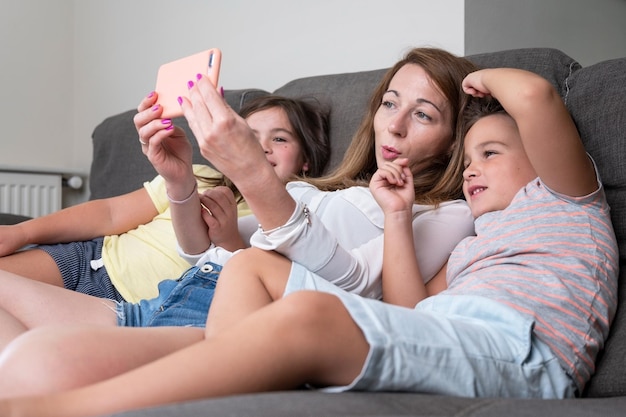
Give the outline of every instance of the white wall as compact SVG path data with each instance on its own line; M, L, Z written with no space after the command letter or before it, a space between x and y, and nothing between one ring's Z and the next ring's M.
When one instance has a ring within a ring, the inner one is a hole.
M585 65L613 57L626 56L626 1L622 0L426 0L318 0L309 2L279 0L0 0L0 89L3 98L0 102L0 168L8 166L29 167L87 173L91 162L91 132L106 117L135 107L141 98L153 88L157 68L162 63L208 47L219 46L224 53L221 83L225 88L262 88L270 91L296 77L382 68L391 65L410 46L429 45L442 47L458 54L467 54L519 47L548 46L560 48Z
M19 0L0 0L0 95L0 166L70 167L74 165L73 145L74 137L73 123L75 115L73 91L73 3L68 1Z
M378 0L318 0L311 2L284 0L249 1L236 0L1 0L0 35L2 62L0 89L4 97L1 106L3 139L0 143L0 166L34 166L88 173L91 160L91 132L106 117L135 107L142 97L154 88L156 70L161 63L210 47L219 47L224 51L220 83L226 88L262 88L270 91L294 78L329 73L366 70L390 66L409 47L417 45L439 46L458 54L463 54L463 0L430 1L426 0L397 0L385 3Z

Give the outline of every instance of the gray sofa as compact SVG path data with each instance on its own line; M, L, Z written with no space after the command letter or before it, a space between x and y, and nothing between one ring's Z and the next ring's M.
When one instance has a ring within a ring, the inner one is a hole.
M305 390L237 396L217 399L209 399L125 413L120 415L150 417L173 416L358 416L546 416L626 416L626 306L626 276L624 271L626 262L626 58L611 60L583 68L573 59L556 49L532 48L497 52L471 56L472 60L482 67L517 67L537 72L552 82L564 99L579 129L588 152L594 157L605 185L620 248L620 306L614 321L609 339L597 362L597 369L581 398L560 401L493 398L474 399L409 393L357 393L327 394ZM156 173L141 152L132 122L135 111L131 110L105 119L93 132L94 151L90 179L90 199L102 198L134 190ZM385 69L362 72L309 77L292 81L277 89L274 93L293 97L314 96L330 106L332 154L330 165L334 167L341 159L344 151L362 116L369 95ZM227 90L225 97L235 110L252 97L269 93L258 89ZM203 163L202 158L196 148L195 162ZM178 125L187 126L183 119L176 119ZM220 358L198 358L198 361L216 360Z

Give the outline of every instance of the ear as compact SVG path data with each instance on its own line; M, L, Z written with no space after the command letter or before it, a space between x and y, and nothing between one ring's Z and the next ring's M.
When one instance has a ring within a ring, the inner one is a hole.
M309 168L309 166L308 162L305 162L302 167L302 172L308 172Z

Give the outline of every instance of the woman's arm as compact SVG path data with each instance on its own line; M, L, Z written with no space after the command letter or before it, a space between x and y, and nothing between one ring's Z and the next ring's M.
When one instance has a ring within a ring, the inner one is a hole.
M414 240L412 222L412 208L415 197L411 173L406 159L400 159L392 163L387 163L376 172L370 182L370 190L385 214L382 279L382 295L385 302L408 307L412 307L421 300L427 297L427 292L414 249Z
M286 190L284 184L265 157L263 150L245 120L229 107L208 79L204 76L190 89L190 99L183 98L182 108L197 141L202 155L210 161L212 165L232 181L237 187L264 230L272 230L285 224L295 210L296 203Z

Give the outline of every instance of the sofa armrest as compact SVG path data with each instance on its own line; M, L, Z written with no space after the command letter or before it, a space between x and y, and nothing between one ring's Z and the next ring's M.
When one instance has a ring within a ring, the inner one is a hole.
M11 225L19 223L23 221L31 219L30 218L30 217L19 215L7 213L0 213L0 225Z

